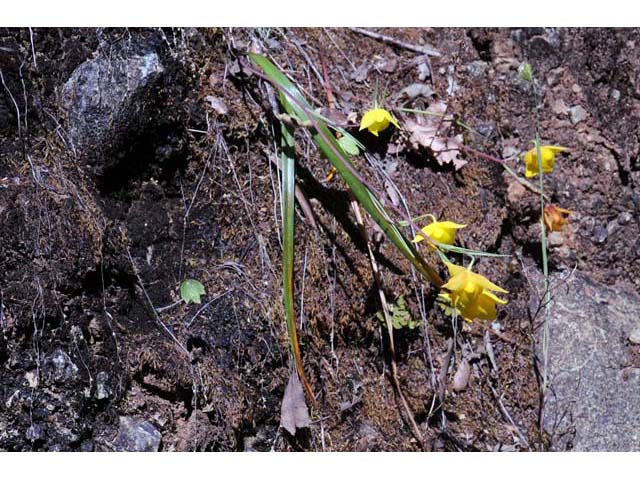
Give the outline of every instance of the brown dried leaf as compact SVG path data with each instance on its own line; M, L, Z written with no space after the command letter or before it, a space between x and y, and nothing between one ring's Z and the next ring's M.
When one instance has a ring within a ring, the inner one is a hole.
M283 428L292 435L295 435L297 429L306 428L310 427L310 420L302 386L296 373L293 373L290 378L285 391L281 407L281 419L280 423Z
M204 98L208 102L210 107L214 110L220 115L225 115L228 113L228 109L226 105L223 100L218 97L213 96L209 95Z
M452 383L452 389L456 392L460 392L465 390L468 385L471 372L471 366L469 362L464 358L460 363L454 376Z
M459 158L460 152L460 148L463 142L463 136L459 134L452 137L447 137L446 134L450 130L452 122L450 118L432 115L420 115L414 120L410 119L404 122L405 129L411 134L410 141L411 147L415 149L422 147L431 150L434 156L440 165L448 163L452 163L456 170L462 168L467 162ZM426 111L438 115L442 115L446 113L446 105L442 102L434 102Z

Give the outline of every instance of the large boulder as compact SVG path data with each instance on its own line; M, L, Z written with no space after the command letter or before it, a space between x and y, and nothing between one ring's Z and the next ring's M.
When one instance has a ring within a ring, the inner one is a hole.
M99 57L82 63L73 73L61 90L61 103L68 115L68 135L74 148L82 152L96 153L107 147L107 151L119 148L133 130L138 130L149 120L148 105L154 104L148 100L154 97L154 90L165 69L157 53L151 52L145 54L126 56L116 53L113 58Z
M546 398L543 419L544 428L551 436L552 450L601 451L640 451L640 370L638 346L629 341L629 337L640 324L640 296L630 287L605 285L595 281L586 274L576 271L550 275L552 298L548 315L549 335L548 362L550 385ZM538 353L542 360L542 330L541 326ZM532 302L533 314L540 303Z

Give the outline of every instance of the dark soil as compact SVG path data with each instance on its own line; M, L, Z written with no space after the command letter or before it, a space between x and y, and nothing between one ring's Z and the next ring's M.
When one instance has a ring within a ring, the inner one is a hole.
M487 334L478 322L456 330L449 384L464 357L471 359L470 384L461 392L448 388L442 405L438 400L438 380L452 332L451 320L434 305L435 291L413 275L407 261L369 225L389 300L403 295L420 328L395 331L399 382L426 442L417 442L391 384L387 333L375 315L381 309L366 246L350 209L347 187L338 177L326 183L329 166L302 131L298 136L298 181L316 216L318 231L296 210L296 303L305 368L319 402L309 429L293 439L279 429L280 407L291 365L282 305L280 213L276 159L278 139L267 87L238 66L250 49L259 49L276 61L319 107L326 107L328 88L345 114L369 109L376 84L391 97L416 81L431 86L435 95L396 104L423 109L436 99L446 102L449 112L481 134L476 136L460 128L468 147L502 159L530 148L536 125L532 87L517 74L523 60L532 64L542 97L538 120L543 142L569 147L545 182L551 201L574 212L564 230L550 242L550 269L579 268L603 283L640 285L640 136L640 51L638 30L566 29L381 29L376 31L415 45L428 44L442 54L423 61L417 53L344 29L147 30L41 29L21 29L0 29L0 225L0 450L112 451L122 415L147 419L162 435L160 450L535 450L548 448L547 435L538 428L540 395L533 345L538 323L528 312L533 293L528 272L541 268L538 196L522 187L497 163L462 151L468 164L458 171L438 164L427 152L390 153L406 134L389 129L377 144L365 133L359 136L388 170L414 216L429 213L469 225L460 234L460 245L511 257L479 260L476 269L509 291L509 304L499 310L500 337ZM137 99L143 119L123 132L115 128L101 144L77 149L70 141L68 114L60 101L62 88L77 67L91 58L115 59L156 51L165 71L148 96ZM180 282L190 277L205 284L207 306L178 303ZM356 164L381 189L374 172L361 157ZM508 162L522 176L522 161ZM369 68L368 74L358 79L358 68Z

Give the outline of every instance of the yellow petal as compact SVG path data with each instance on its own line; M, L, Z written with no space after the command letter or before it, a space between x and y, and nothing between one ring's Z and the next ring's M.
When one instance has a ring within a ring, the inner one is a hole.
M566 151L570 150L569 149L565 147L560 146L547 145L542 147L542 148L546 148L551 150L554 154Z
M504 305L508 303L508 301L501 299L498 297L493 293L487 290L486 290L481 294L489 298L494 301L494 302L499 304Z
M459 229L464 228L468 225L464 224L458 224L454 222L450 221L444 221L440 222L434 222L436 223L440 226L444 228Z
M375 121L375 111L372 110L365 113L362 118L359 131L360 130L361 131L365 129L370 127Z
M399 124L395 118L389 114L389 120L397 129L401 129L400 125Z
M450 274L452 277L464 272L468 270L465 267L454 264L449 262L445 262Z
M463 291L469 282L468 271L463 268L464 272L457 274L452 274L450 278L441 288L449 290L452 292L456 292Z
M390 118L391 118L390 113L383 109L376 109L375 111L374 109L376 122L381 124L388 123Z
M493 283L485 277L479 274L472 272L468 272L471 274L473 281L482 287L488 290L496 291L502 293L510 293Z

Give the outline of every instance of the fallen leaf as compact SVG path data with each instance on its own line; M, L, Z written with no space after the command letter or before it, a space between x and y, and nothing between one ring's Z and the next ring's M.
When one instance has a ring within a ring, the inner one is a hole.
M351 79L358 83L362 83L367 79L369 74L370 66L365 63L364 63L358 67L355 72L351 74Z
M213 96L209 95L204 98L206 99L212 109L221 115L225 115L228 113L228 109L224 102L220 98Z
M409 140L411 147L418 150L421 146L430 150L440 165L452 163L457 171L468 162L459 158L460 152L460 148L463 142L463 136L460 134L450 137L446 136L452 125L452 121L449 116L443 117L446 112L446 105L441 100L430 105L427 111L432 115L426 114L420 115L414 120L410 119L404 122L404 127L411 135Z
M469 378L471 373L471 367L469 363L465 358L460 363L452 381L452 389L457 392L464 391L467 387L469 382Z
M435 93L433 89L429 86L423 83L413 83L400 91L400 96L404 94L411 100L421 96L426 98L430 98Z
M388 59L382 56L375 65L376 68L384 72L389 73L394 73L397 68L398 63L397 59L392 57Z
M292 435L295 435L297 429L308 428L310 425L310 420L302 386L298 378L298 374L294 372L290 377L283 398L281 408L281 416L280 425L288 432Z

